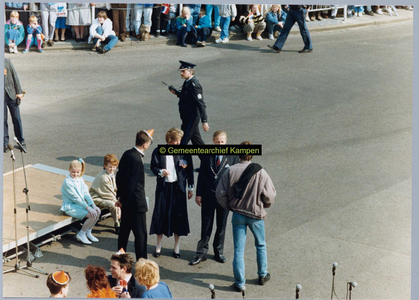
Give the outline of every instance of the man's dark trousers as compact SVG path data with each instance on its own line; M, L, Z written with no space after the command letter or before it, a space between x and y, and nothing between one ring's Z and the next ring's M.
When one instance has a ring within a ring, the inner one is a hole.
M202 138L200 134L199 127L200 120L199 116L196 116L195 119L183 120L182 119L181 129L184 133L184 135L181 142L182 145L187 145L191 139L193 145L205 145L205 143Z
M302 8L300 9L294 9L289 11L287 15L284 27L281 32L274 45L275 46L280 49L282 49L290 31L293 26L297 21L304 44L304 49L312 49L312 45L310 35L305 21L305 17L306 9Z
M146 225L146 213L141 213L134 211L130 211L122 208L121 219L120 232L118 240L118 249L123 248L126 252L129 236L132 229L135 239L134 243L135 247L136 259L142 258L147 259L147 237L148 235Z
M4 94L4 147L6 147L9 142L8 125L8 121L7 123L8 118L7 111L10 110L10 112L13 124L15 136L21 143L25 142L23 138L23 132L19 106L17 103L16 98L12 100L6 92Z
M216 226L217 230L214 236L213 247L215 256L223 255L226 225L229 212L220 206L216 198L215 193L211 191L206 196L202 196L201 219L201 239L198 243L197 247L196 256L200 258L204 257L208 251L209 246L208 246L212 231L214 220L214 216L216 212Z

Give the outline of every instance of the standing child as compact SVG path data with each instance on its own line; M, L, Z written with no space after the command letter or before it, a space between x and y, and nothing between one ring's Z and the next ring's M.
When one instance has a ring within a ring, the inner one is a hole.
M41 53L43 53L42 44L42 37L41 39L42 29L41 27L38 23L37 17L33 15L29 18L29 23L27 27L27 31L28 35L26 41L26 48L21 52L24 53L28 53L29 51L29 47L32 45L32 39L34 32L36 37L36 42L33 42L37 44L38 50Z
M216 43L225 43L229 42L229 32L230 22L235 20L236 15L237 17L237 12L235 4L224 4L220 5L217 5L217 6L219 10L219 15L221 18L220 22L221 30L220 38L216 40Z
M9 48L9 52L12 53L18 53L17 47L23 40L25 35L24 32L24 27L22 23L19 19L19 13L16 11L12 11L10 15L10 19L6 22L5 27L5 41L7 46L8 44Z
M71 162L69 167L70 175L66 177L62 185L61 190L63 203L60 210L72 217L82 220L86 217L87 219L83 224L82 228L76 236L77 240L85 244L91 244L91 241L98 242L99 240L92 235L92 229L98 220L100 215L101 211L94 203L88 191L88 188L81 176L84 174L85 168L85 163L80 157L78 160L74 160Z
M197 41L197 47L205 47L207 37L211 36L212 32L210 17L206 14L206 9L202 7L199 15L198 24L194 26L196 27L198 36Z

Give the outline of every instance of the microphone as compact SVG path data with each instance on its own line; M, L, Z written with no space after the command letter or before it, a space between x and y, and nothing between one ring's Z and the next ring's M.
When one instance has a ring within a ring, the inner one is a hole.
M241 290L242 288L242 296L244 300L245 298L245 293L246 287L244 286L242 286Z
M24 153L28 153L27 152L26 150L16 137L13 138L13 139L18 145L20 150L24 152Z
M209 288L211 292L211 299L215 299L215 288L213 284L209 284Z
M15 156L13 150L13 144L9 142L7 146L8 148L11 152L11 157L14 162L15 160Z
M299 293L302 288L303 287L299 284L297 284L296 287L296 299L299 299Z
M336 263L335 261L333 264L332 270L333 276L335 276L335 272L338 265L337 261Z
M348 283L350 286L350 290L353 290L351 289L357 287L358 284L355 282L350 282Z

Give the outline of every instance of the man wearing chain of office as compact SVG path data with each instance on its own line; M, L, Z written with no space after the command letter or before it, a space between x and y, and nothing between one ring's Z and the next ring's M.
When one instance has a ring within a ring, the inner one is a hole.
M179 68L181 77L185 79L181 91L177 90L170 85L169 89L171 92L179 97L179 107L180 117L182 121L181 129L183 130L184 134L181 144L186 145L191 140L193 145L203 145L205 144L201 137L199 129L199 122L201 118L203 130L206 132L210 130L207 118L206 107L203 97L203 93L201 85L194 75L195 69L194 71L195 64L190 63L183 61L178 61L182 64Z

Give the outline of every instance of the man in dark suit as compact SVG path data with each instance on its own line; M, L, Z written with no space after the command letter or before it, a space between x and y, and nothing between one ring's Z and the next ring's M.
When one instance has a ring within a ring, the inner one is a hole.
M7 117L7 108L9 108L13 124L15 136L19 141L22 145L22 146L26 148L25 141L23 137L23 132L21 119L20 114L19 106L24 94L22 90L18 76L10 59L4 58L4 125L4 153L6 153L8 149L7 146L9 142L8 126Z
M108 280L112 290L116 292L119 298L124 295L128 295L132 298L141 298L142 294L148 289L146 287L139 284L132 273L132 269L134 265L134 260L132 256L128 254L121 248L117 253L113 254L111 258L111 268L110 266L111 275L108 276Z
M221 177L230 166L236 164L239 160L237 156L201 156L201 164L199 173L196 194L196 202L201 208L201 239L198 243L196 252L196 256L189 264L194 265L206 260L205 254L207 254L214 221L215 214L216 212L216 231L214 237L213 245L215 260L221 263L225 263L226 259L223 255L224 242L226 225L229 211L221 207L216 199L215 192L216 188ZM223 145L227 143L227 135L225 131L220 130L213 133L213 142L217 145Z
M206 107L203 97L203 93L201 85L194 75L195 69L194 71L195 64L188 63L180 60L181 65L179 69L181 72L181 76L185 81L180 92L170 87L168 88L171 92L179 97L179 110L182 123L181 128L184 134L181 144L186 145L191 140L193 145L203 145L205 144L201 137L198 124L199 125L200 118L202 122L203 131L209 131L209 126L207 118Z
M144 186L145 186L144 164L143 162L144 152L148 149L152 142L152 137L154 129L147 131L142 130L137 133L136 138L135 147L129 150L125 151L121 158L116 176L117 192L117 197L118 201L115 206L121 207L121 220L120 231L118 241L118 249L122 248L127 250L128 238L132 229L135 239L135 245L136 259L143 258L147 259L147 241L146 214L148 207L146 199Z

